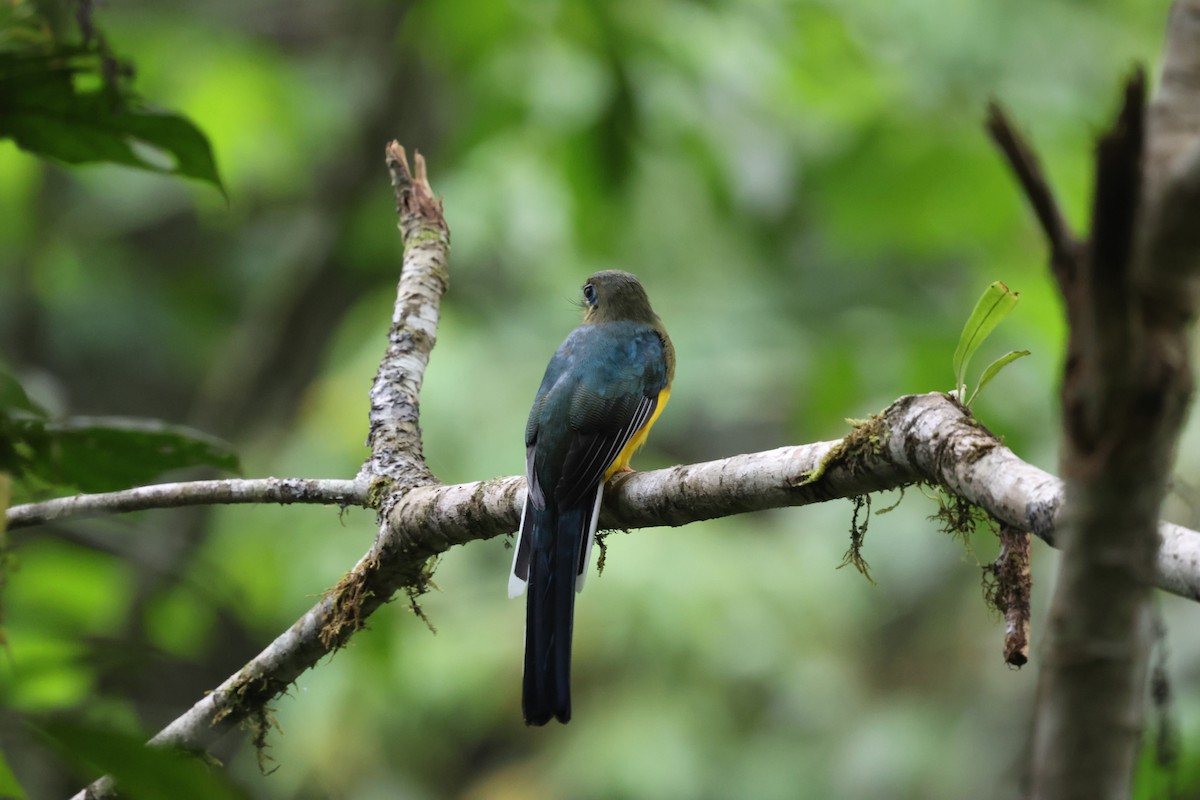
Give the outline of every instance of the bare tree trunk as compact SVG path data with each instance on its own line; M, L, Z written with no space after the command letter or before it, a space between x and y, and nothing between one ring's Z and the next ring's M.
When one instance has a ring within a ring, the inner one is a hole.
M1168 486L1177 441L1193 391L1188 334L1195 311L1200 241L1200 163L1194 119L1200 92L1200 1L1188 0L1176 4L1169 21L1167 58L1162 84L1148 120L1143 75L1139 72L1128 81L1119 118L1098 144L1091 235L1085 244L1050 231L1055 271L1065 301L1070 331L1062 394L1064 431L1061 467L1066 491L1059 528L1064 554L1052 604L1036 708L1030 795L1035 798L1104 800L1129 797L1138 756L1144 713L1148 653L1152 635L1150 603L1159 545L1156 522Z

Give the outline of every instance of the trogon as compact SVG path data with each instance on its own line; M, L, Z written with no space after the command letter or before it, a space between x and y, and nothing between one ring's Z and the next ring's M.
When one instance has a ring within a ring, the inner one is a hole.
M527 490L509 585L509 597L517 597L527 588L523 709L526 724L543 725L554 717L564 724L571 718L570 672L574 595L584 584L606 481L619 471L629 471L628 463L667 403L675 366L674 348L642 285L628 272L609 270L594 273L583 287L583 322L562 342L550 361L530 411L525 433Z

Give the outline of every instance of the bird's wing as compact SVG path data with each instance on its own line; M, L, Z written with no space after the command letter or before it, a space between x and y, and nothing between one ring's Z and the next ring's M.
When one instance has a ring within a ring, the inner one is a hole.
M659 390L648 387L627 392L614 397L599 396L581 383L572 399L572 425L574 432L555 491L560 503L567 507L577 505L592 493L622 450L652 416L657 406Z
M652 418L666 382L666 370L662 342L657 333L648 327L638 326L628 330L619 329L598 341L570 395L568 410L571 437L554 489L557 500L567 507L590 500L593 492L617 457L629 442Z
M509 586L510 597L519 595L528 579L530 550L530 519L534 508L540 510L546 507L547 495L552 492L557 509L568 509L587 505L591 511L586 538L579 550L577 586L581 586L590 555L603 489L603 476L627 444L653 416L667 379L662 340L651 327L629 326L579 328L569 339L570 350L561 349L552 361L532 409L526 431L528 493L524 507Z

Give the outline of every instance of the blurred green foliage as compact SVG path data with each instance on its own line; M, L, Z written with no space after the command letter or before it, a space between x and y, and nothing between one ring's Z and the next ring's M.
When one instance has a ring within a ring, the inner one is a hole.
M118 417L70 417L50 420L45 410L33 402L17 380L0 367L0 470L17 479L18 497L26 499L75 490L85 492L115 491L149 483L169 471L195 467L209 467L229 471L238 471L238 458L225 443L183 426L166 424L156 420Z
M131 68L114 54L102 33L96 28L92 0L11 0L0 7L0 138L10 138L27 151L71 164L109 162L200 179L222 188L210 146L203 134L186 118L148 108L131 89ZM72 16L76 25L64 24Z
M228 778L202 761L186 754L146 747L143 737L123 732L114 732L109 726L57 721L42 729L36 729L35 733L45 740L69 762L85 763L89 768L112 776L119 783L121 796L133 800L238 800L247 796L229 783Z
M453 233L451 283L421 403L426 457L443 481L519 473L524 418L548 356L577 319L571 301L591 270L618 265L640 275L679 350L673 402L634 466L646 469L842 435L846 417L864 417L904 393L953 389L948 365L963 321L984 286L1001 279L1023 298L990 347L1034 351L991 383L975 411L1024 458L1053 470L1063 322L1039 234L981 125L988 99L1002 100L1036 143L1073 223L1085 222L1092 137L1111 113L1119 80L1136 61L1156 63L1167 2L1068 2L634 2L216 3L194 5L112 4L96 12L111 43L136 64L138 92L188 116L210 139L230 200L202 186L116 166L54 167L0 140L0 349L32 400L50 415L147 415L233 441L248 475L352 476L365 454L366 393L382 350L401 257L382 150L391 137L426 154ZM267 737L276 772L262 777L254 751L232 736L215 753L248 796L267 798L608 798L1009 798L1018 792L1055 553L1035 549L1034 660L1020 673L1002 665L1001 624L982 604L979 567L996 549L985 533L963 547L935 534L933 502L912 491L894 512L873 521L865 550L877 587L838 566L847 543L851 506L838 503L611 537L606 572L580 597L576 622L575 719L568 727L525 730L519 708L523 607L503 600L509 552L499 540L458 549L443 557L425 605L437 637L398 602L377 614L346 650L306 674L274 708L283 732ZM30 797L69 795L96 773L43 747L25 721L65 717L129 734L151 734L240 667L334 584L373 540L371 514L312 508L237 507L159 512L10 533L12 566L3 600L7 657L0 666L0 748ZM1195 604L1164 597L1175 716L1184 731L1178 787L1199 787L1200 642L1189 636ZM1171 514L1195 526L1200 447L1189 429ZM1145 793L1162 777L1147 758Z

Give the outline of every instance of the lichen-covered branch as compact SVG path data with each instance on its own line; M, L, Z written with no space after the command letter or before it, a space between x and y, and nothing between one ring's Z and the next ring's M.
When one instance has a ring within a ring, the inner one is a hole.
M426 365L436 340L440 300L448 285L449 229L443 216L441 203L434 196L428 180L425 162L420 153L415 153L415 174L410 170L405 149L394 141L387 146L386 161L391 176L404 245L403 262L386 350L370 392L369 436L370 454L359 475L368 482L384 477L399 488L430 483L434 480L424 461L419 423L419 397Z
M10 530L70 519L78 519L137 511L199 505L264 503L279 504L318 504L344 506L365 506L367 501L365 488L354 480L286 478L268 478L256 479L222 479L159 484L106 493L85 494L14 506L8 509L5 516Z
M1064 484L1058 478L1020 459L949 397L939 393L903 397L842 440L787 447L708 462L617 476L606 495L600 526L609 530L678 525L745 512L803 505L901 487L918 482L934 484L977 505L1004 524L1031 533L1056 547ZM459 544L509 533L516 528L525 479L516 476L457 485L424 486L408 493L390 511L388 528L415 547L437 554ZM1200 533L1163 522L1159 527L1161 544L1155 582L1160 588L1200 602Z
M372 452L361 468L358 480L369 483L369 502L379 511L380 530L370 551L330 592L331 613L319 633L324 647L333 651L362 626L364 617L400 589L414 597L424 590L426 561L432 555L415 542L400 539L390 527L388 510L411 490L437 483L424 459L419 419L419 396L430 354L435 344L440 303L448 283L449 230L441 206L429 184L425 161L419 152L414 155L415 173L410 170L405 149L393 140L386 148L386 162L391 177L404 246L403 261L386 349L370 392L369 443Z

